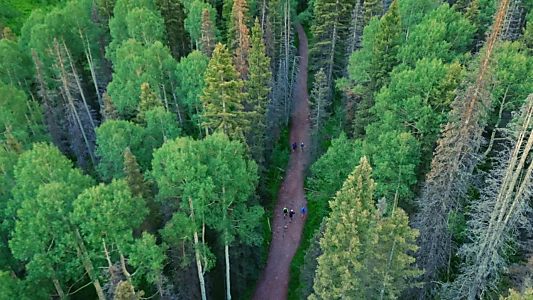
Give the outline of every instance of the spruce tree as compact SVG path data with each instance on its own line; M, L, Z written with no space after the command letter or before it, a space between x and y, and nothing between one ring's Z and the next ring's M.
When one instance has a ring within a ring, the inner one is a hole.
M205 8L202 13L201 37L201 50L204 55L210 58L214 50L216 42L215 27L211 19L211 15L209 9Z
M314 293L308 299L337 299L341 298L356 299L395 299L402 290L411 286L409 282L422 273L413 266L414 259L410 254L418 249L414 243L419 233L408 226L408 218L405 212L398 208L394 209L391 217L384 218L382 214L384 209L377 209L372 198L375 186L371 174L372 170L366 158L362 157L359 164L345 182L333 201L330 201L331 215L326 220L326 231L320 243L323 253L318 259L318 264L314 286Z
M373 46L373 54L371 62L370 75L372 82L372 87L373 91L378 91L380 88L388 83L389 74L392 70L394 66L398 64L397 57L398 50L401 43L401 38L400 34L402 29L401 24L398 0L394 0L387 12L380 21L380 25L379 30L375 38L375 42Z
M332 81L335 74L342 69L342 65L345 61L343 41L347 38L349 31L351 13L353 8L351 1L325 0L316 0L314 4L314 21L311 30L313 37L313 43L310 48L309 54L311 71L316 72L323 68L326 74L327 86L331 86Z
M116 120L120 119L120 117L116 107L108 93L104 93L103 95L104 109L104 116L106 121L109 120Z
M379 0L365 0L363 4L363 16L364 26L368 25L371 19L375 17L379 18L383 15L384 11L383 5L383 1Z
M249 123L246 117L246 113L242 111L244 107L243 102L248 94L242 92L244 84L232 64L231 58L226 46L219 43L214 50L213 55L208 65L205 75L205 86L200 97L204 107L204 112L202 116L205 119L202 125L205 127L206 135L216 130L221 130L228 136L233 139L239 139L244 141L244 137L243 133L247 130Z
M249 74L248 79L245 83L245 88L248 93L247 102L253 112L251 115L251 131L247 139L252 155L256 162L261 166L264 161L264 150L266 146L265 142L266 118L268 107L268 94L271 90L270 86L272 77L272 74L269 69L270 65L270 59L266 54L266 48L263 39L264 34L259 22L258 18L256 18L254 27L252 29L252 47L249 53Z
M183 3L179 0L154 0L155 4L161 13L165 26L168 39L168 44L174 58L178 58L184 56L188 53L189 49L188 41L189 37L184 27L185 12Z
M375 230L371 225L375 223L376 215L373 203L372 196L375 186L374 182L371 177L371 168L366 157L362 157L360 163L348 177L340 191L338 191L334 200L330 201L331 213L326 220L326 231L320 243L323 253L318 259L318 264L316 276L314 283L314 294L310 296L310 300L320 299L359 298L362 291L360 284L361 279L357 275L362 273L364 261L360 260L374 238Z
M248 55L250 48L250 39L249 30L247 25L250 21L247 15L248 7L246 0L234 0L232 10L230 21L230 25L228 33L228 44L230 49L234 50L235 55L234 60L235 67L241 78L246 79L248 72Z
M145 114L153 108L163 105L161 100L158 94L151 89L150 85L146 82L144 82L141 87L141 91L140 102L137 109L138 113L136 119L138 123L142 124L146 123Z
M139 166L135 157L130 150L128 146L124 152L124 173L126 176L126 181L131 191L133 197L141 197L145 199L149 199L152 197L150 189L148 184L145 180L140 170Z

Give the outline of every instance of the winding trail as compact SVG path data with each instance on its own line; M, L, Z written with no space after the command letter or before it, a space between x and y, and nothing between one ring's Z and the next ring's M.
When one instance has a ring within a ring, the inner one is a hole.
M280 186L273 216L272 230L273 234L266 266L263 270L253 298L255 300L283 300L287 299L290 265L300 242L304 221L301 217L300 209L304 204L307 209L307 201L304 196L303 182L304 178L304 171L309 160L309 153L298 150L291 155L285 176ZM308 41L302 25L296 24L299 40L299 72L297 85L294 91L290 133L290 143L288 147L294 143L300 145L302 141L306 146L311 145L309 111L309 105L307 89ZM289 217L283 218L283 206L293 210L297 213L289 223Z

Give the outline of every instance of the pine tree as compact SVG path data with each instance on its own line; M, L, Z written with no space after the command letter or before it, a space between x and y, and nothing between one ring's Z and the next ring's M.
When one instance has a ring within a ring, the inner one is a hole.
M126 176L126 181L131 191L133 197L141 197L145 199L149 199L152 197L150 189L141 172L138 164L134 155L133 155L128 147L124 152L124 173Z
M120 119L120 117L115 105L109 94L105 93L103 94L104 110L104 114L105 120L116 120Z
M211 20L211 16L209 11L207 8L203 10L202 14L201 37L201 50L203 54L210 58L211 58L213 52L216 44L215 26Z
M401 42L401 24L398 0L394 0L387 12L380 21L380 26L373 47L373 54L371 62L372 66L370 69L370 76L372 79L372 91L378 91L383 86L388 83L389 74L392 70L394 66L398 64L397 57L398 50Z
M188 44L189 37L184 27L185 13L182 1L176 0L155 0L154 2L163 17L168 39L168 45L172 53L173 57L177 59L188 54L189 50L189 42Z
M314 286L314 294L309 297L310 300L338 298L369 299L395 299L402 290L411 286L410 281L422 273L413 266L414 258L409 254L418 249L414 243L419 232L408 227L408 215L399 208L394 209L391 217L383 218L382 214L384 209L376 209L372 197L375 186L371 176L371 168L366 157L362 157L359 164L345 182L342 188L330 204L332 212L326 221L326 231L320 243L323 253L318 259L318 264Z
M368 0L363 2L363 18L364 26L368 25L371 19L375 17L379 18L384 14L383 1L379 0Z
M326 74L327 86L331 86L333 79L337 72L342 69L345 57L343 52L345 48L343 44L349 33L350 21L351 13L353 8L352 1L326 0L316 0L314 6L314 20L311 29L313 37L313 42L308 55L312 58L310 62L311 71L316 72L322 68Z
M247 97L247 93L242 92L244 84L232 64L230 55L225 45L219 43L215 49L212 57L208 65L205 75L205 86L199 100L203 101L204 110L203 117L206 120L202 124L205 128L207 136L209 131L220 130L233 139L239 139L244 141L244 133L249 125L246 117L246 113L242 111L244 107L243 100Z
M250 39L249 30L247 25L250 21L247 15L248 7L246 0L234 0L232 10L230 21L231 26L229 27L228 34L228 44L230 49L234 49L234 64L237 71L242 79L246 79L248 72L248 55L250 48Z
M324 253L320 247L320 241L324 236L326 228L326 218L323 218L322 222L319 229L314 234L310 241L310 245L305 254L304 263L300 270L301 273L300 278L300 300L306 300L313 293L313 289L314 281L318 264L317 259Z
M140 103L139 104L137 110L138 111L136 120L140 124L146 124L145 113L152 109L159 106L163 106L162 102L158 94L152 90L147 82L144 82L141 87Z
M268 107L268 94L271 90L270 86L272 77L272 74L269 69L270 65L270 59L266 54L266 48L263 39L264 34L259 22L258 18L256 18L254 27L252 29L252 47L249 53L249 74L248 78L245 82L245 88L248 93L247 103L253 111L251 115L251 131L247 140L252 156L259 165L262 165L264 161L264 150L266 146L265 142L266 118Z
M309 300L339 298L358 298L363 289L360 285L361 280L357 275L363 272L364 262L360 259L374 239L375 229L370 225L375 224L376 215L373 203L372 196L375 186L374 182L371 178L371 168L366 157L362 157L360 163L348 177L340 191L338 191L333 201L330 201L331 213L326 220L326 231L320 243L323 253L318 259L318 265L314 285L314 294L309 297Z
M329 87L327 85L327 80L326 75L323 69L320 69L314 76L313 88L311 92L311 110L312 132L314 144L313 147L313 152L315 155L319 152L321 137L320 132L324 127L329 115L327 110L331 104L329 91Z

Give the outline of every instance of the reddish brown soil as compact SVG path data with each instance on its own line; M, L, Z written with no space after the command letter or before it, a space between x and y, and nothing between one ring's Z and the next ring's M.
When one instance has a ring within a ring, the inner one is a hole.
M307 208L307 201L304 196L303 184L305 167L309 159L308 151L311 141L309 130L310 125L309 116L309 97L307 91L308 42L302 26L298 24L297 28L299 40L299 79L294 94L290 133L290 142L289 147L294 143L298 144L298 150L291 155L286 173L279 190L272 222L272 239L266 267L264 268L253 298L255 300L287 300L290 264L299 245L304 224L300 210L303 205ZM291 223L288 216L284 220L283 213L284 206L296 212ZM300 147L302 141L308 148L301 152Z

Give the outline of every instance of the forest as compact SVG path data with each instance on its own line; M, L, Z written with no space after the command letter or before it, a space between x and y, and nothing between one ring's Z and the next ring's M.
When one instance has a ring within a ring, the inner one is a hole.
M0 0L0 300L24 299L204 299L276 299L255 289L261 281L285 279L267 277L268 256L276 246L276 223L282 219L283 183L294 160L304 156L304 147L291 152L295 131L311 136L306 148L302 183L308 214L288 225L296 253L287 253L287 285L277 286L287 299L533 299L533 177L533 0L11 0ZM307 133L294 121L302 100L309 108ZM308 100L299 87L307 86Z

